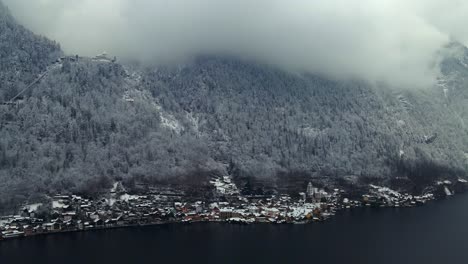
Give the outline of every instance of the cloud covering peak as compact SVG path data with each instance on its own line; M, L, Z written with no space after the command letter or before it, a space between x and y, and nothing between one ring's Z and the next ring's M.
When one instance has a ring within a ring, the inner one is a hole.
M4 0L18 20L34 31L59 41L66 52L92 55L105 51L117 56L151 62L169 62L181 60L197 54L222 53L253 59L291 69L325 73L333 76L363 78L372 81L383 81L395 85L412 87L430 85L434 80L438 70L436 52L453 37L461 41L468 41L467 22L468 4L464 1L418 0L193 0L34 0Z

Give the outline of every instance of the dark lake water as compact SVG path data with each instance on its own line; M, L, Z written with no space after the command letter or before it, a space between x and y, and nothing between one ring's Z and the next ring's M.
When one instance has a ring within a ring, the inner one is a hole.
M328 222L308 225L247 225L212 224L172 225L64 234L0 242L0 263L34 263L38 264L71 263L393 263L468 263L468 194L462 194L447 200L438 201L422 207L394 209L376 209L366 208L344 211Z

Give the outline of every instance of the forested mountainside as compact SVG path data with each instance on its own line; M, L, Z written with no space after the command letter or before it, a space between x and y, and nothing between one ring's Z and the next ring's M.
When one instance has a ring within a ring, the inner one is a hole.
M216 160L232 163L236 176L270 179L281 185L296 175L308 175L305 177L345 179L352 182L385 181L396 179L407 181L405 185L426 184L439 177L464 175L466 167L466 150L468 139L461 107L466 107L462 100L467 96L462 84L457 88L441 82L446 78L441 76L439 85L422 90L374 88L365 83L354 81L340 82L313 75L293 75L270 67L224 58L204 57L191 64L173 71L159 70L146 73L148 89L164 109L187 123L195 117L195 125L187 126L197 133L208 136L210 143L215 145L212 155Z
M0 3L0 98L4 103L0 110L0 210L27 200L39 199L41 195L70 192L93 193L109 187L117 179L130 186L137 182L157 184L176 183L188 186L203 183L212 176L230 174L242 184L250 180L293 191L306 187L302 184L312 179L335 184L352 184L357 187L370 182L388 184L398 183L400 188L421 188L439 178L466 177L468 153L468 131L465 126L468 118L467 99L468 53L463 46L454 44L447 47L447 57L441 65L443 74L437 86L416 90L410 87L392 88L375 87L360 81L335 81L318 75L289 73L270 66L222 56L201 56L189 64L170 67L136 67L118 63L101 56L93 59L74 56L59 58L63 56L58 44L36 35L16 23ZM26 88L25 93L9 101Z
M37 36L17 23L11 15L6 7L0 1L0 88L0 100L5 101L14 96L25 87L26 84L36 78L39 73L44 70L51 62L60 57L61 51L58 44L43 37Z

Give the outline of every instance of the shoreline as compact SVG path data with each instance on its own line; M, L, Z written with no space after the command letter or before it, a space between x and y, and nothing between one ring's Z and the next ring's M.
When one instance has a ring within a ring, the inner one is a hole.
M223 259L235 263L253 262L268 263L300 262L309 258L313 251L316 261L323 263L363 263L362 256L370 253L373 257L366 259L365 263L382 263L382 256L388 256L385 263L407 262L410 256L413 263L430 263L435 259L440 263L463 263L468 253L463 250L467 237L463 235L467 230L468 212L464 210L468 202L468 193L459 193L453 197L443 198L416 208L370 208L366 207L339 211L334 218L320 224L298 225L282 225L260 224L242 225L219 223L170 224L165 225L103 230L85 233L57 234L53 236L35 237L0 243L1 259L8 259L7 263L32 263L38 259L51 263L87 263L96 259L103 263L151 263L157 260L163 263L180 263L191 262L201 259L208 263L219 263ZM451 257L441 256L439 252L450 252ZM375 243L377 237L380 243Z
M175 221L165 221L149 223L133 224L120 225L116 226L97 227L86 229L63 230L37 233L6 238L0 238L0 243L2 242L18 240L25 240L34 237L44 237L62 234L77 233L88 233L96 231L100 231L124 229L143 227L154 227L159 226L180 225L203 224L216 223L214 224L231 225L307 225L325 222L334 217L339 213L360 208L377 209L381 209L385 210L392 209L407 209L409 210L415 207L420 207L425 206L429 203L440 201L444 199L449 199L455 195L444 197L440 196L429 201L425 204L420 205L404 206L399 207L391 206L367 206L363 204L354 206L349 208L343 207L337 210L331 215L325 218L319 220L297 221L281 222L259 221L252 222L240 221L235 221L231 219L221 220L203 220L185 221L181 220Z
M323 189L316 188L309 182L306 193L302 192L296 197L292 197L286 194L263 196L248 196L242 195L230 177L226 176L211 181L219 195L209 200L200 200L180 193L179 195L150 192L143 195L128 194L118 181L107 195L103 195L99 198L85 198L75 195L58 195L51 197L48 204L37 204L25 205L19 215L0 217L0 241L61 233L82 232L111 229L174 224L209 223L222 223L246 225L251 224L272 224L276 225L309 224L326 221L341 211L357 208L405 208L422 206L431 201L466 191L468 186L467 181L460 179L454 183L448 180L436 182L428 192L418 196L399 192L386 187L369 184L367 192L361 194L361 198L356 200L348 199L350 193L340 189L334 189L330 192ZM48 211L40 210L45 207Z

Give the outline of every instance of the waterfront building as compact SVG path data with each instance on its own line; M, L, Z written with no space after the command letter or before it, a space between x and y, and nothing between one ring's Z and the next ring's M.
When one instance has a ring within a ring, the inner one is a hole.
M219 213L220 218L223 219L229 219L233 217L233 210L231 209L221 209Z

